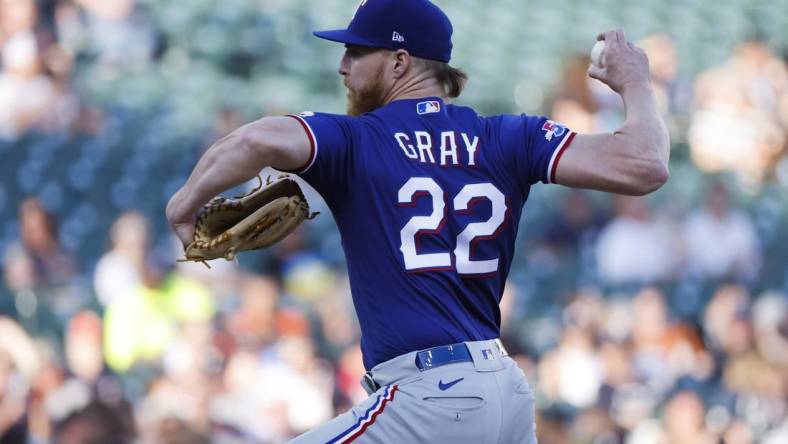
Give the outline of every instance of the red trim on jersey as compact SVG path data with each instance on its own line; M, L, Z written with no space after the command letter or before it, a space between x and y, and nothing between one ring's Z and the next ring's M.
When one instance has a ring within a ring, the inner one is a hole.
M310 142L310 155L306 164L299 168L291 170L285 172L299 173L303 173L311 167L314 162L316 154L316 141L314 137L313 132L304 119L299 116L295 115L287 115L287 117L293 118L299 122L304 130Z
M550 183L555 183L556 172L558 164L562 156L566 150L572 142L576 134L575 132L570 132L570 134L566 136L567 140L563 143L557 154L551 170L549 180Z

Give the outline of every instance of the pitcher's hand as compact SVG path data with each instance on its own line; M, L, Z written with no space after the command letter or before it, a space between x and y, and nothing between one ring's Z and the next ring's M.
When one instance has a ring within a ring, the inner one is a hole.
M591 65L588 70L589 76L603 82L616 92L620 94L627 88L631 86L641 86L650 84L650 76L648 59L644 51L628 41L622 29L614 29L598 35L597 40L605 41L605 47L601 59L601 66Z
M168 221L171 227L184 246L184 248L190 244L194 238L196 219L196 212L184 210L185 201L181 198L182 192L180 191L173 195L167 205L165 213Z

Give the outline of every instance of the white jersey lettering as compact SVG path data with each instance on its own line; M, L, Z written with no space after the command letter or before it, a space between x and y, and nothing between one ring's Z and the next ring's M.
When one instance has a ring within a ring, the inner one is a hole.
M404 132L398 132L394 134L396 142L408 158L422 163L437 164L433 148L439 148L439 166L459 166L463 164L458 143L458 133L454 131L442 131L439 136L440 146L434 145L431 133L424 131L415 131L412 136ZM477 135L472 137L465 133L459 133L462 137L467 155L467 166L476 166L476 154L478 150L480 139Z
M403 151L406 155L408 157L412 159L416 159L419 157L414 147L410 142L410 138L405 134L400 132L395 134L395 138Z
M430 133L422 131L416 131L415 133L417 146L420 162L425 163L427 155L429 158L429 163L435 164L435 161L432 152L432 141Z
M468 166L476 166L475 159L475 153L476 153L479 141L479 137L475 136L471 142L468 136L464 133L462 133L462 137L465 144L468 155Z
M457 147L455 133L452 131L441 132L441 143L440 148L441 156L440 165L445 167L447 158L451 158L452 162L451 164L456 166L458 163Z

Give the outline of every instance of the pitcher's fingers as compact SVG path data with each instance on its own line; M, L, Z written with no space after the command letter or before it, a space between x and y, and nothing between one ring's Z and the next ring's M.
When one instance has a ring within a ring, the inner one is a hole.
M623 44L627 42L626 36L624 30L621 28L616 28L615 31L617 41Z
M593 64L592 63L589 67L587 72L590 77L604 82L606 75L606 70Z
M195 230L193 226L190 226L181 224L173 227L176 235L185 247L189 244L194 240L194 234Z
M617 40L616 30L612 29L603 33L603 40L605 40L606 44L609 45L615 43Z

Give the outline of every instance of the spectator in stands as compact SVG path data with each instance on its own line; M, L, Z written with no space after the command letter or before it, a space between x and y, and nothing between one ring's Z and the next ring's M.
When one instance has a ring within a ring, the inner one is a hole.
M722 442L725 444L753 444L754 442L753 432L749 425L740 419L737 418L731 421L731 422L723 432L722 437Z
M19 209L20 231L22 245L32 261L37 284L43 286L53 286L65 284L74 276L76 269L72 257L65 253L59 244L57 236L57 227L54 218L38 199L31 198L22 202Z
M51 82L53 91L52 100L37 126L46 133L71 135L75 131L84 129L79 126L85 118L84 114L88 112L83 101L75 90L73 76L76 63L74 55L58 44L52 44L42 55L42 63Z
M753 324L756 347L761 355L772 364L781 368L788 368L788 297L785 292L770 291L760 295L753 306Z
M334 360L338 360L348 347L352 348L359 340L360 333L352 307L352 301L350 297L349 282L343 278L332 290L312 303L312 307L319 320L322 336L320 346L321 356Z
M209 431L210 402L216 391L209 369L210 354L205 351L211 349L212 327L207 321L191 320L182 323L180 329L168 342L160 361L163 368L163 374L153 378L149 389L141 401L138 416L139 424L146 434L145 441L163 442L161 434L177 425L175 429L201 440L200 436Z
M727 285L718 288L706 306L703 317L703 330L705 334L705 341L708 347L716 356L720 360L738 355L752 347L752 328L748 320L748 314L750 307L750 297L745 288Z
M782 424L777 428L772 429L762 434L762 439L759 444L780 444L784 442L788 441L788 420L784 420Z
M161 269L157 272L151 267L143 283L125 297L114 299L106 310L104 318L104 351L107 363L114 370L121 373L128 371L137 363L154 363L161 359L166 349L179 335L183 326L191 322L205 322L212 318L215 312L215 303L211 293L199 283L177 273L165 274Z
M689 131L692 158L699 168L705 172L736 171L747 184L758 184L767 176L788 146L788 128L784 115L780 114L788 93L788 69L784 61L771 52L763 42L753 41L740 45L731 57L721 66L709 69L698 76L695 87L695 109Z
M25 413L25 399L17 393L12 393L10 385L16 381L12 380L12 371L14 370L8 357L4 351L0 350L0 444L10 444L23 443L27 442L27 419Z
M3 260L4 265L3 269L4 281L5 286L14 293L24 289L33 289L37 285L35 268L31 256L19 245L11 245L5 252Z
M596 249L596 257L599 274L603 281L615 284L638 283L649 283L667 279L674 274L678 259L677 240L672 224L668 221L659 219L652 214L645 199L625 196L616 196L616 216L600 233Z
M0 373L0 443L5 444L27 443L28 425L27 405L30 387L40 368L41 364L32 339L14 320L4 317L0 317Z
M189 424L175 417L169 417L161 421L157 428L157 432L155 442L161 444L209 444L211 441L208 436L196 430Z
M28 34L33 34L39 19L38 8L34 0L2 0L0 3L0 46L3 46L16 37Z
M102 325L100 317L95 312L83 311L72 318L69 322L67 327L64 341L66 361L68 367L74 377L89 386L95 386L104 370L104 362L102 350Z
M36 28L39 18L35 0L1 0L0 5L0 50L2 54L0 77L0 139L15 139L42 121L56 98L57 92L50 77L45 74L41 54L50 42Z
M613 406L613 401L620 393L621 387L628 385L633 385L636 381L635 372L628 351L623 344L618 344L611 341L605 341L598 347L598 351L600 363L604 371L604 378L600 393L599 405L609 410Z
M567 60L564 64L562 72L561 88L552 103L550 116L555 120L581 133L593 132L596 127L595 114L600 108L590 86L595 81L587 77L587 71L590 61L588 55L575 55Z
M633 326L631 340L632 359L639 379L652 389L665 392L681 380L702 381L710 378L713 368L713 361L692 327L684 323L670 318L664 294L655 288L646 288L635 297L632 308Z
M756 302L752 311L755 326L749 327L757 334L755 342L761 345L752 347L752 341L739 347L736 354L730 354L726 360L722 372L722 380L725 388L735 395L735 402L732 406L733 413L758 430L777 429L785 420L786 403L785 394L788 389L788 378L785 371L786 332L780 330L788 318L788 310L784 295L779 293L765 294ZM733 336L737 331L732 331L727 334ZM730 341L736 340L731 336Z
M663 33L648 35L636 43L648 54L653 86L657 99L664 116L670 118L675 115L685 114L691 100L691 84L679 71L678 55L675 43L672 37ZM669 120L668 124L676 124ZM672 137L675 131L670 131Z
M731 279L742 282L751 282L757 278L761 262L760 249L757 243L757 234L753 223L747 213L731 205L729 191L722 182L716 181L711 184L707 193L705 205L687 215L683 225L683 239L685 247L685 264L681 269L690 276L701 279Z
M596 407L592 407L579 412L578 415L569 426L571 431L571 442L584 442L592 435L594 438L593 442L598 444L609 443L617 443L622 441L620 434L615 425L605 410Z
M133 423L130 417L130 411L128 410L114 408L98 401L92 401L83 408L71 414L56 425L53 436L53 442L60 444L121 444L132 443L135 435L134 430L129 428Z
M277 362L264 362L261 369L263 377L270 379L270 384L274 384L278 387L269 386L268 395L270 401L284 402L286 409L287 428L291 436L300 434L330 419L332 414L333 377L330 367L316 356L314 342L309 336L289 335L281 338L275 347Z
M270 277L256 276L248 276L243 278L240 290L241 299L240 304L232 313L228 314L228 330L237 344L246 348L259 349L273 343L276 338L276 325L277 307L280 295L279 284Z
M570 260L578 257L580 249L589 247L598 233L600 227L604 222L594 209L587 195L583 191L572 190L560 201L560 212L554 216L545 234L545 238L549 247L556 253L561 260Z
M338 360L337 369L335 376L335 385L338 395L334 405L334 411L339 412L346 411L358 402L364 399L368 396L358 383L364 375L365 371L362 360L360 345L357 343L346 348Z
M704 413L705 411L703 402L696 393L688 391L684 391L678 393L672 397L667 404L663 421L665 429L665 442L670 443L716 444L716 438L705 428L704 421L705 417Z
M86 14L82 15L70 16L73 21L81 20L83 22L62 22L63 26L70 26L73 31L84 33L82 37L87 47L83 48L75 48L77 53L84 51L96 58L96 67L110 69L118 67L134 68L138 69L153 60L157 42L157 37L150 21L145 17L136 0L74 0L74 3L83 8Z
M564 402L577 408L586 408L595 404L603 381L603 374L600 361L593 345L593 338L585 331L573 326L569 326L565 330L558 347L542 356L539 366L538 380L548 398L555 402Z
M123 297L142 284L145 273L149 244L149 233L148 222L143 214L131 210L122 214L113 224L110 233L111 249L102 256L97 263L94 275L94 286L97 297L103 306L108 306L116 298Z
M634 299L632 305L631 355L639 379L658 390L664 390L670 387L674 381L670 372L669 364L666 360L667 350L667 339L671 325L663 293L655 288L646 288L638 293Z
M283 441L287 436L284 402L274 403L269 402L266 392L259 387L277 382L263 377L267 376L260 373L260 359L254 351L240 348L229 357L222 376L222 390L213 397L210 410L211 421L234 433L235 437L246 438L245 442L272 442ZM224 431L218 430L219 436L223 435Z

